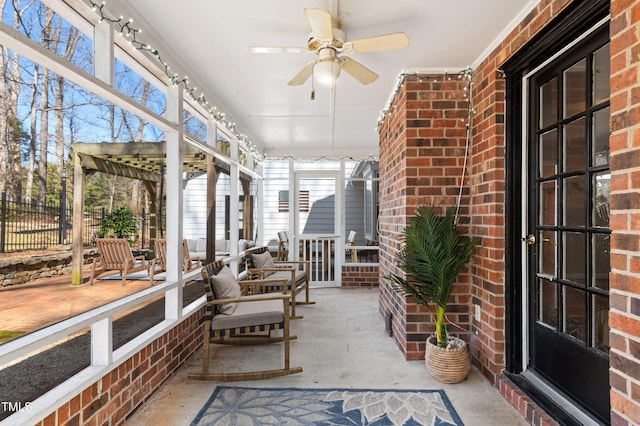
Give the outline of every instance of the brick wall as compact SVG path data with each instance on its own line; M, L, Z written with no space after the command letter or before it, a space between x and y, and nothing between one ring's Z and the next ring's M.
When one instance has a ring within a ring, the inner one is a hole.
M342 265L342 287L378 287L379 283L379 269L377 265Z
M426 338L434 331L429 312L423 307L394 293L383 277L392 273L402 273L396 268L394 258L401 246L402 232L406 224L406 218L415 214L416 207L432 203L439 206L456 206L463 169L467 133L466 128L468 113L468 80L462 75L406 75L389 110L380 125L380 211L379 215L380 237L380 285L381 289L380 314L392 316L393 337L407 360L424 359ZM464 337L469 329L470 279L469 274L462 274L453 289L448 310L448 319L459 327L449 327L450 333ZM468 224L469 202L468 188L464 187L459 222L463 228Z
M148 345L94 384L83 390L38 424L39 426L52 425L85 425L89 426L108 425L120 425L178 368L183 365L186 359L193 354L202 342L202 329L198 322L204 313L204 308L186 319L174 328Z
M480 316L472 318L472 329L470 347L472 362L490 382L494 384L510 403L533 425L556 424L551 418L514 384L500 374L505 366L505 242L505 184L506 172L504 134L505 91L504 78L498 67L570 4L571 0L549 1L543 0L500 44L474 71L474 89L472 93L475 111L472 122L473 133L471 155L471 234L482 237L482 244L473 260L472 306L479 306Z
M406 223L406 205L405 188L407 184L406 168L404 166L405 136L406 130L406 98L405 89L402 85L399 91L395 96L389 112L380 124L379 165L379 215L378 219L379 233L379 248L380 299L379 306L380 313L384 316L391 316L394 321L390 324L396 342L403 354L407 352L407 346L404 333L400 331L405 329L406 304L403 298L392 292L382 277L395 272L394 257L400 246L401 233Z
M512 383L509 379L502 375L498 375L496 385L500 392L512 406L516 407L523 416L531 425L540 426L556 426L559 424L536 404L519 388Z
M640 424L640 120L640 21L640 0L612 0L611 5L611 111L610 166L611 172L610 225L612 232L611 243L610 306L609 320L611 349L610 353L611 423L615 425Z
M493 384L504 367L505 357L505 307L504 280L505 264L504 260L505 236L505 171L504 122L504 78L495 68L495 62L489 60L475 71L473 96L476 109L472 124L474 129L471 147L470 175L471 193L471 226L473 235L481 237L482 243L472 261L474 273L471 288L471 304L474 312L479 306L480 316L472 318L472 330L470 350L473 363Z

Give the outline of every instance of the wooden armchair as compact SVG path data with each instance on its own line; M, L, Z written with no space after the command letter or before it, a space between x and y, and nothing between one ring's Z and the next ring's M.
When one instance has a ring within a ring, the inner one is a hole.
M267 292L282 291L286 292L291 291L292 295L291 306L291 319L301 319L302 316L296 316L296 304L315 304L315 301L310 301L309 286L309 279L310 261L274 261L267 247L264 247L258 247L247 251L245 257L245 263L248 279L286 279L287 285L283 290L277 283L270 284L263 286L263 291ZM303 291L305 292L305 302L297 302L296 296Z
M290 335L288 305L291 295L281 293L261 294L259 287L280 280L267 280L237 281L230 269L220 260L202 267L207 302L203 326L203 357L202 372L188 375L189 379L223 381L258 380L288 375L302 372L302 367L290 367L290 342L298 337ZM240 372L213 373L209 371L210 359L210 343L244 345L284 342L284 367L280 369ZM271 336L273 330L282 330L282 336ZM280 286L285 287L281 281Z
M93 260L90 278L90 285L92 285L95 275L97 263L99 263L103 271L120 271L122 278L122 284L124 287L128 274L139 271L150 270L150 265L143 256L134 257L132 253L128 240L123 238L96 238L96 245L98 250L99 256ZM150 274L150 286L153 281Z
M167 244L166 239L155 239L155 257L152 262L150 269L150 276L152 283L154 278L154 274L158 272L162 272L166 271L166 258ZM194 257L190 256L188 248L187 241L183 239L183 272L187 272L202 266L200 257Z
M355 231L351 230L347 238L345 245L347 247L351 247L356 245L356 242L358 233ZM355 249L347 249L346 252L347 256L351 255L351 262L354 263L358 263L358 257L357 250Z
M191 256L189 252L188 244L186 239L183 239L183 272L187 272L197 268L202 268L202 262L199 256Z
M155 273L160 272L166 272L166 254L167 246L166 239L156 239L154 243L155 251L155 256L152 262L150 269L150 276L151 282L153 282Z
M278 242L277 261L285 261L288 259L289 251L289 241L288 236L286 231L280 231L277 233L278 237Z

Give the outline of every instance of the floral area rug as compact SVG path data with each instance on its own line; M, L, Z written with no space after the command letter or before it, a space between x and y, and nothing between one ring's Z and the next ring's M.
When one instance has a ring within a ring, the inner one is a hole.
M279 389L218 386L191 424L192 426L217 425L363 425L463 425L443 390L376 390L354 389L307 389L289 388Z

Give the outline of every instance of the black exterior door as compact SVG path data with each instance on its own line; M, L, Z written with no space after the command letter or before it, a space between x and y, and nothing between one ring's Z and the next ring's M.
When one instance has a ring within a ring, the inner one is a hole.
M610 252L609 209L609 73L609 52L608 31L602 30L584 39L566 52L530 76L527 86L526 158L523 162L523 187L527 191L523 219L525 234L522 238L525 278L528 357L527 369L556 391L586 411L606 422L609 418L609 331L608 327Z

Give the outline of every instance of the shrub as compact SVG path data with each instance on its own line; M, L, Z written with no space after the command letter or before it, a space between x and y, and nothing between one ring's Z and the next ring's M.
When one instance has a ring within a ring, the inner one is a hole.
M100 236L103 237L114 236L118 238L127 238L131 244L137 237L138 229L138 222L131 209L126 207L122 207L114 210L109 214L103 217L100 224Z

